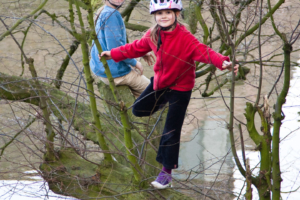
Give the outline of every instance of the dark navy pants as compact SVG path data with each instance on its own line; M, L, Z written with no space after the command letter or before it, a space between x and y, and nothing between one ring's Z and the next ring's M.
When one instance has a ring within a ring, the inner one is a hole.
M180 140L181 130L185 116L186 111L190 100L191 95L191 91L184 92L168 89L156 91L153 90L153 76L151 82L145 90L136 101L133 107L132 111L134 115L138 117L147 116L151 115L168 102L169 102L169 108L163 133L161 138L157 156L155 159L165 167L169 169L174 169L178 168L178 158L179 154Z

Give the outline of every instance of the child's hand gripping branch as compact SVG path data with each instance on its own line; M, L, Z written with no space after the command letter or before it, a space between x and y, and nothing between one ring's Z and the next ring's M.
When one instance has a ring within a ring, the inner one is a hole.
M111 55L111 51L105 51L101 52L101 54L99 55L99 59L101 59L101 57L103 57L107 60L108 60L112 59Z
M99 59L101 59L101 57L103 57L107 60L108 60L112 59L111 55L111 51L104 51L100 54L102 55L99 55ZM144 70L142 65L141 62L137 61L136 65L134 67L139 71L142 76L143 74L143 70ZM147 59L149 60L149 63L151 59L149 55ZM152 57L154 57L153 54Z
M232 62L230 61L231 62L225 61L224 61L222 65L222 68L225 69L229 70L230 72L232 69ZM236 76L239 68L239 64L237 64L237 61L234 67L234 72Z

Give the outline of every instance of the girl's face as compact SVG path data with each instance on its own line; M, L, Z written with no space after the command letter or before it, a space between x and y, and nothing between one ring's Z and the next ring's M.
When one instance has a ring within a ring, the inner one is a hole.
M156 11L154 15L155 15L155 20L159 26L166 27L172 25L175 21L175 12L171 10L158 10L160 11ZM171 30L172 29L168 30L171 31Z

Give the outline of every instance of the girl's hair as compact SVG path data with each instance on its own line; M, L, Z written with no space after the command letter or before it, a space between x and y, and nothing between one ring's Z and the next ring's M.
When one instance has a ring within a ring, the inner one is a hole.
M150 34L150 38L153 43L156 44L157 44L158 38L157 32L159 28L159 25L157 23L149 30L151 30ZM181 26L185 26L184 24L179 21L178 22L178 17L177 19L177 24ZM176 15L176 12L180 12L181 11L173 10L175 15ZM155 12L154 14L154 19L155 17Z

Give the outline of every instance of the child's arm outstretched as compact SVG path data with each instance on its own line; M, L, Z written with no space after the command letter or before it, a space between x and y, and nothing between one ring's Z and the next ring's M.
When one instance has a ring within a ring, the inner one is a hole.
M119 62L125 60L123 59L132 58L136 58L145 56L148 52L152 51L152 50L149 43L149 37L150 31L148 31L140 40L136 40L131 43L111 49L110 56L115 62Z
M193 60L208 64L212 64L214 65L221 70L227 69L227 70L231 71L232 69L232 63L229 58L228 56L225 56L215 51L204 44L200 43L193 35L190 35L190 46L188 46L189 51L190 50L192 54ZM234 73L237 74L239 66L237 63L233 68L234 69Z
M111 51L103 51L99 57L100 60L103 55L105 59L108 60L112 59L111 55ZM143 68L142 64L138 61L137 61L135 66L133 67L135 67L139 70L141 75L143 74Z
M111 51L103 51L100 56L104 56L107 60L112 59L116 62L120 62L121 61L128 58L135 58L145 56L148 52L152 51L151 47L149 45L148 40L149 36L147 36L148 31L140 40L136 40L129 44L124 45L116 48L111 49ZM140 62L137 62L136 66L135 66L141 73L143 72L143 68ZM148 60L152 58L154 61L154 55L150 56ZM151 63L146 60L148 64Z

